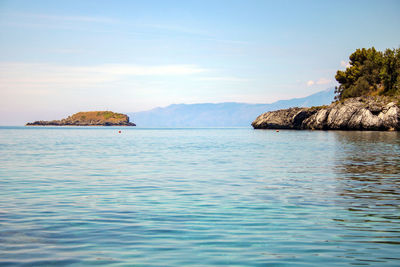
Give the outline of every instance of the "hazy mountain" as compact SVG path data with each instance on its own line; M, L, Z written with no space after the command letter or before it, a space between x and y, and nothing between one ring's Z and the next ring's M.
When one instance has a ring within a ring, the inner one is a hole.
M329 104L334 100L334 88L329 89L316 93L306 97L287 100L282 100L269 104L252 104L231 102L214 104L212 103L188 104L173 104L166 107L159 107L146 111L128 113L131 121L135 123L138 127L231 127L250 126L251 122L259 115L265 112L280 109L292 107L308 107Z

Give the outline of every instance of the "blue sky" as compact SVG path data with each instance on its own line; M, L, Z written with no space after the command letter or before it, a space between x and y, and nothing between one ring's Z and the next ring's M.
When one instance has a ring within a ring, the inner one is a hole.
M119 112L139 111L175 103L230 102L268 103L281 99L305 96L336 85L334 76L337 70L345 68L350 54L357 48L374 46L380 50L400 47L400 1L187 1L10 1L0 0L0 99L1 125L13 125L39 119L57 119L79 111L92 110L111 110Z

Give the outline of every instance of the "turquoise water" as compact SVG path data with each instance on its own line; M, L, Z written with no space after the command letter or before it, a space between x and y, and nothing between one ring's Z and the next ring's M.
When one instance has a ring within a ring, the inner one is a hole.
M189 266L290 266L353 265L400 266L400 133L392 132L276 131L244 129L171 129L112 128L51 128L1 127L0 132L0 265L70 265Z

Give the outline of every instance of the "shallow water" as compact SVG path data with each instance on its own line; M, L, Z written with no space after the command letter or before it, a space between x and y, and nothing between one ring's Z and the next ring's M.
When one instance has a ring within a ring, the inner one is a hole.
M53 127L0 127L0 265L80 265L197 266L233 265L250 266L288 266L355 265L400 266L400 132L276 131L244 129L152 129L101 127L97 128Z

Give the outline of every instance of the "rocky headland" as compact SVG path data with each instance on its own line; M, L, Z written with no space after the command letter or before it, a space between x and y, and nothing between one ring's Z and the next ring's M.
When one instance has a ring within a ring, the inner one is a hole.
M27 123L26 126L137 126L133 123L129 122L129 118L126 114L116 113L109 111L90 111L88 112L79 112L70 116L67 118L59 120L45 121L36 121L31 123Z
M256 118L252 125L255 129L299 129L324 130L400 130L400 108L399 101L382 97L357 97L335 102L328 106L305 108L291 108L264 113Z
M383 52L372 47L367 49L358 49L350 55L348 65L345 70L337 70L335 78L339 85L335 89L335 102L328 106L324 106L307 108L292 108L265 113L259 116L251 125L256 129L296 129L329 130L400 130L400 48L396 49L387 49Z

